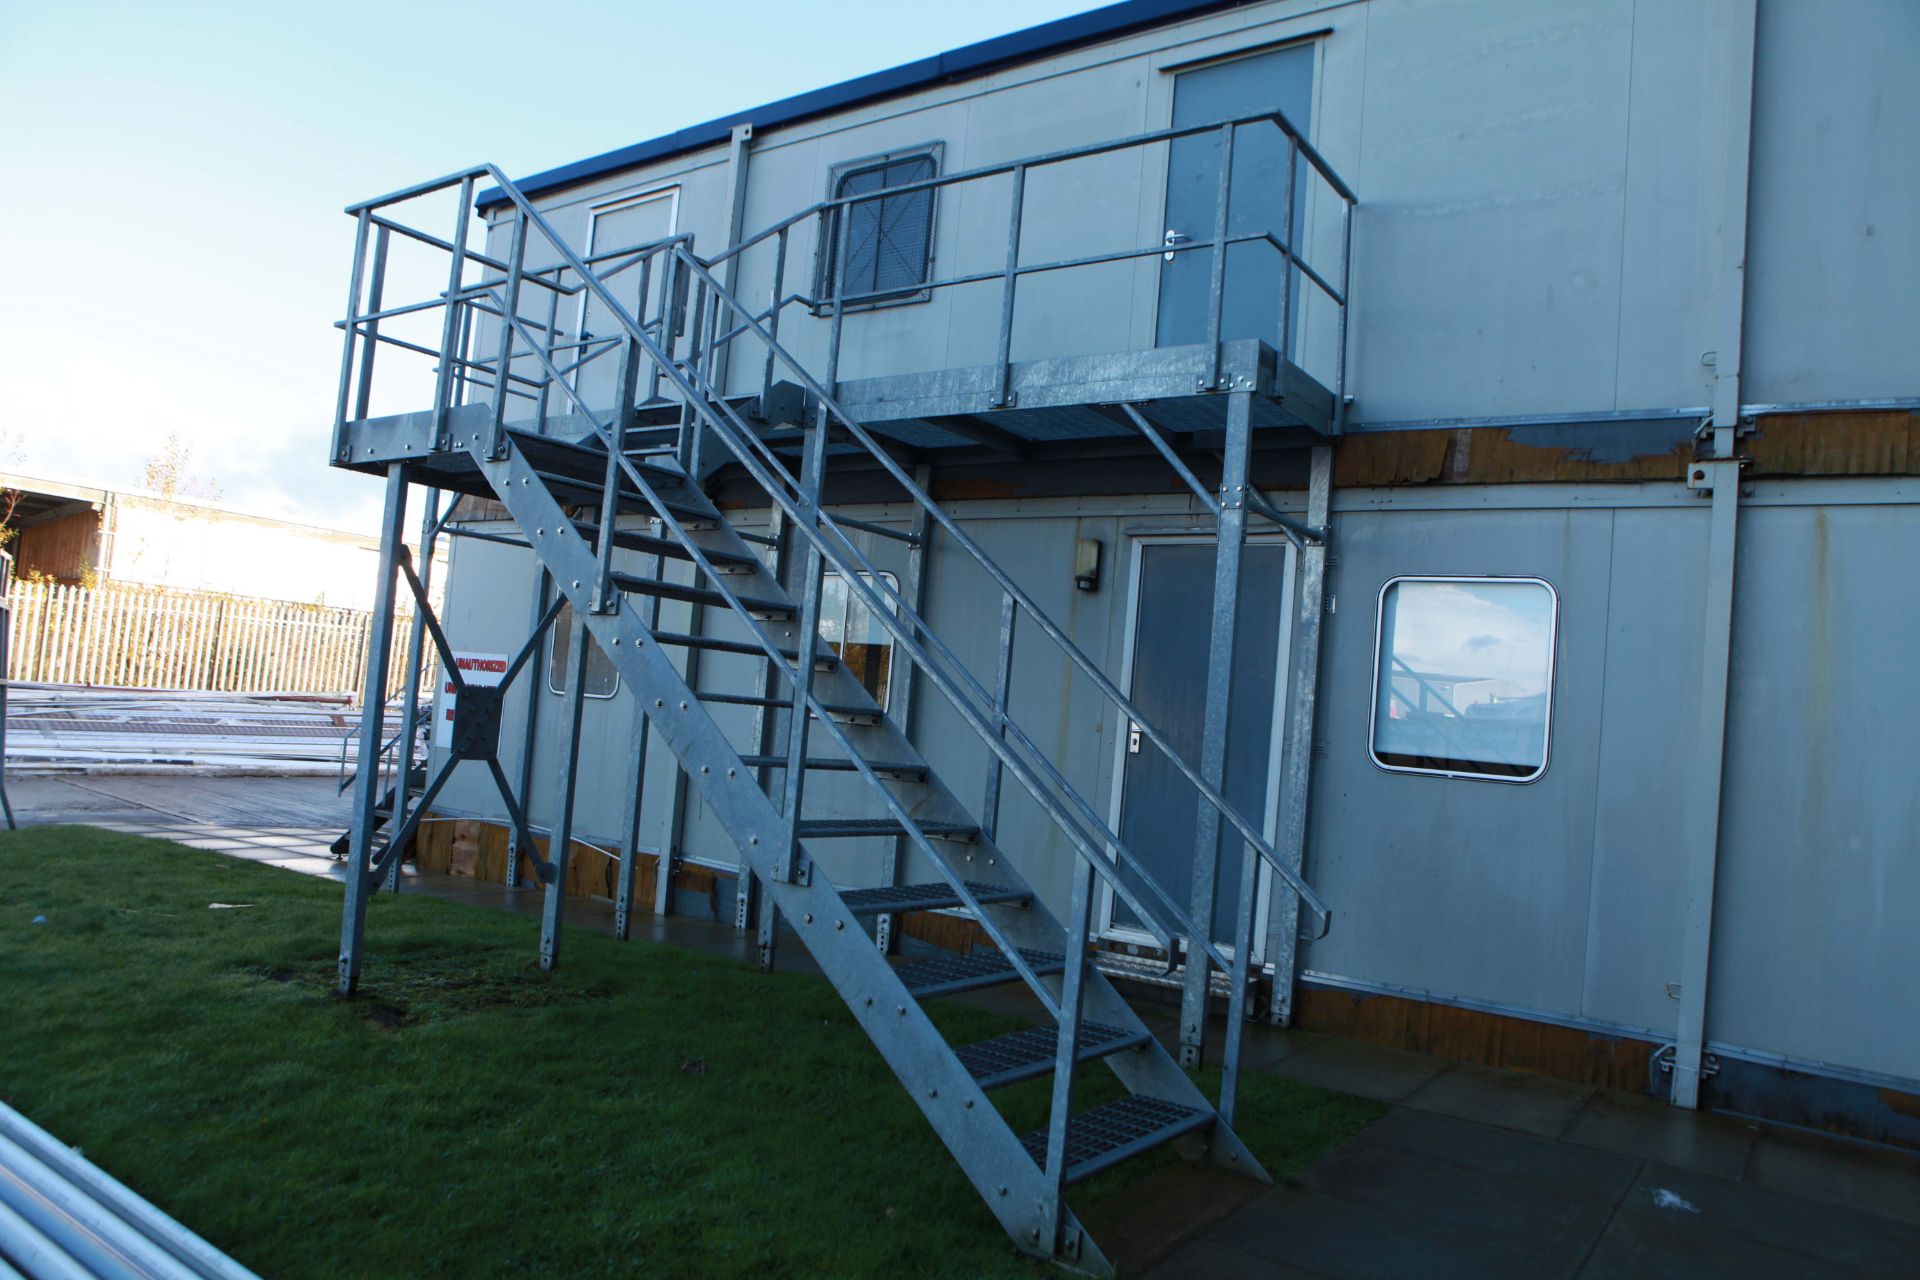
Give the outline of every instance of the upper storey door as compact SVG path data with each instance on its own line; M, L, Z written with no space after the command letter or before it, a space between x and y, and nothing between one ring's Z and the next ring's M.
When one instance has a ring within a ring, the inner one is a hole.
M625 311L644 322L658 307L662 261L656 256L646 265L618 252L663 240L676 232L677 187L600 205L590 212L590 254L598 260L593 264ZM613 408L619 356L617 347L597 355L578 371L576 387L584 401L598 413ZM617 336L625 329L600 300L589 293L582 296L580 326L585 333L598 337ZM642 315L643 272L646 297Z
M1280 111L1304 137L1309 136L1315 50L1307 43L1224 61L1176 74L1171 122L1175 128ZM1235 139L1228 222L1228 236L1268 234L1293 244L1304 226L1305 164L1299 165L1292 227L1285 227L1287 145L1284 136L1271 124L1240 128ZM1222 148L1217 133L1177 139L1169 148L1165 227L1168 244L1206 242L1215 236ZM1263 241L1228 246L1224 279L1223 340L1258 337L1277 349L1282 271L1279 252ZM1199 248L1171 254L1161 267L1157 345L1170 346L1205 342L1211 310L1212 248ZM1292 332L1298 333L1298 275L1292 283Z

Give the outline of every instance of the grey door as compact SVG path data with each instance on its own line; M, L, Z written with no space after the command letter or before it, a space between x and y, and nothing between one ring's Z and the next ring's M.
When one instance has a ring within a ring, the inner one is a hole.
M668 189L593 210L590 215L590 254L599 255L648 244L674 234L678 189ZM618 372L618 350L602 351L577 372L576 389L588 406L599 412L612 409ZM628 313L639 319L644 268L633 259L616 257L595 265L606 276L609 289ZM586 333L598 336L616 336L624 332L622 325L596 296L583 293L579 324ZM649 311L657 306L660 266L657 257L645 269Z
M1215 549L1211 542L1148 543L1141 547L1130 695L1140 710L1196 768L1204 745L1204 715ZM1265 824L1278 643L1287 566L1285 544L1262 542L1245 547L1236 638L1225 795L1256 826ZM1199 799L1193 787L1152 743L1141 741L1136 752L1130 741L1123 757L1120 832L1130 851L1184 909L1189 904ZM1213 926L1216 940L1228 939L1239 899L1241 840L1222 837ZM1111 922L1122 929L1139 921L1116 897ZM1144 902L1157 901L1124 869L1121 874Z
M1314 50L1311 45L1296 45L1176 74L1172 126L1196 125L1279 110L1303 136L1309 136ZM1240 128L1235 142L1229 206L1229 235L1269 234L1295 244L1304 223L1305 163L1297 166L1295 206L1291 229L1284 227L1287 142L1275 125L1261 124ZM1228 246L1221 331L1224 340L1257 337L1278 348L1281 259L1272 245L1260 241ZM1170 240L1209 241L1215 233L1221 153L1218 134L1182 138L1170 144L1165 228ZM1205 342L1208 331L1213 249L1201 248L1174 253L1161 269L1157 344L1167 346ZM1295 273L1291 314L1297 317L1299 281Z

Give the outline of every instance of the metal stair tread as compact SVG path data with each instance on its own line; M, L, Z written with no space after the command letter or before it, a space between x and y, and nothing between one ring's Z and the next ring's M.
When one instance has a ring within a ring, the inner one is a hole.
M704 702L726 705L752 706L773 709L792 709L792 699L748 694L736 694L721 692L696 691L695 696ZM824 704L829 715L865 724L880 724L885 715L875 705L860 706Z
M614 545L626 549L661 555L690 562L692 557L685 547L673 539L659 536L637 529L621 529L616 527L613 536ZM760 563L753 555L702 545L701 552L716 566L737 566L749 570L759 567ZM597 540L600 531L597 523L589 521L573 521L576 531L588 540Z
M731 607L723 594L714 590L616 571L610 575L613 584L622 591L726 608ZM795 616L796 608L792 603L738 595L741 604L749 613L762 614L781 620L790 620Z
M738 654L765 658L765 650L759 645L750 641L730 640L714 637L662 631L656 631L652 634L656 642L664 645ZM818 650L814 656L815 670L830 670L838 666L839 658L830 651ZM781 647L777 650L787 661L798 661L798 649Z
M856 915L932 910L962 907L967 905L954 889L946 883L885 886L845 891L841 895L843 903ZM968 881L966 885L980 903L1026 903L1032 899L1028 890Z
M671 500L663 496L656 503L638 490L621 484L618 491L621 502L629 506L669 512L684 526L698 528L718 527L721 518L709 508ZM584 479L536 467L533 473L551 489L573 491L585 495L594 503L598 503L604 490L604 476ZM565 505L583 505L574 501Z
M510 430L509 434L532 463L541 470L552 470L556 462L562 467L575 467L569 477L589 481L597 486L604 480L607 450L601 445L590 445L529 432ZM652 483L669 486L683 484L688 480L683 471L631 458L632 465Z
M1211 1109L1195 1108L1145 1095L1133 1095L1069 1117L1067 1128L1065 1181L1076 1183L1185 1133L1212 1126L1218 1118ZM1024 1135L1020 1142L1037 1165L1045 1166L1048 1130L1043 1128Z
M1052 1072L1056 1064L1059 1027L1050 1025L1027 1028L1013 1033L957 1047L955 1055L982 1089L998 1088ZM1076 1061L1085 1062L1143 1044L1150 1036L1144 1029L1130 1030L1102 1023L1082 1021L1076 1048Z
M894 776L925 780L930 771L926 764L906 762L867 761L868 767L881 776ZM843 757L808 757L805 761L805 768L812 770L852 772L859 768L853 760ZM787 757L783 755L754 755L741 758L748 767L783 769L787 767Z
M859 838L903 835L907 833L907 826L894 818L802 818L796 825L800 838ZM979 833L979 827L971 823L946 820L926 819L915 822L924 835L936 838L975 839Z
M1018 979L1019 975L1006 955L992 948L984 948L967 955L942 955L896 967L895 974L915 997L922 1000L1006 983ZM1058 953L1022 948L1018 953L1035 974L1043 976L1063 972L1065 965L1064 956Z

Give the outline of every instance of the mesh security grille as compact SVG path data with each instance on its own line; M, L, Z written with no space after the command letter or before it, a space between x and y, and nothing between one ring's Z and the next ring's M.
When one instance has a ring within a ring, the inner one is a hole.
M827 224L828 241L823 259L822 295L834 297L840 232L839 217L847 217L846 269L842 285L849 302L862 305L893 300L912 295L928 281L934 201L932 188L866 200L840 209ZM846 172L839 177L833 194L836 199L863 196L936 177L935 157L925 154L891 159Z

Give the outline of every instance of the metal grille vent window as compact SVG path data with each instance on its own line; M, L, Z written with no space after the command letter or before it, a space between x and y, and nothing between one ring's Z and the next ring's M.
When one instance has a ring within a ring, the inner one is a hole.
M823 578L819 633L826 646L839 657L845 669L866 688L883 710L887 708L893 637L873 616L870 610L851 595L843 578L828 572ZM897 590L898 583L892 574L882 574L887 585Z
M570 603L565 603L551 626L549 637L548 687L551 692L561 694L568 692L571 660L573 611ZM590 698L611 699L619 688L619 674L590 633L587 638L586 687L583 695Z
M1557 628L1557 595L1551 585L1538 578L1465 578L1403 577L1390 580L1381 590L1370 748L1375 762L1385 769L1525 783L1541 776L1547 767Z
M843 284L848 307L858 307L921 300L930 277L935 192L931 188L871 199L835 209L825 221L819 296L830 302L834 296L841 217L847 217L846 263ZM887 156L836 171L830 195L835 199L862 196L937 177L939 157L931 150L913 154Z

